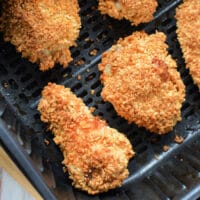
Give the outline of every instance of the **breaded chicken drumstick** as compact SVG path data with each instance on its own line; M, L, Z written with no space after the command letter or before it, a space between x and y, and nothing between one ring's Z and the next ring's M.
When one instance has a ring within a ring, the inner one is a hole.
M141 23L146 23L152 20L153 19L153 15L156 10L158 4L156 0L99 0L99 7L98 7L102 14L107 14L112 17L120 20L124 18L130 21L133 25L137 25Z
M182 50L185 60L187 69L188 68L193 79L195 84L197 84L200 90L200 0L184 0L183 4L180 5L176 10L177 28L178 26L177 31L178 39L181 45Z
M127 167L129 159L135 155L129 141L125 136L114 129L109 127L106 123L98 118L93 116L90 111L85 105L81 99L76 97L68 88L64 88L64 86L49 83L44 89L42 93L42 98L37 109L41 112L41 120L49 124L50 125L50 129L53 133L55 137L54 139L55 143L59 145L64 157L63 164L67 167L70 177L73 181L74 186L88 192L90 194L96 194L120 186L129 173Z
M101 80L104 86L101 94L104 100L111 102L119 115L123 117L131 123L132 122L136 123L139 127L144 127L150 131L159 134L164 134L172 130L176 123L181 120L181 114L180 110L185 96L185 88L177 69L176 63L167 52L167 46L165 43L166 36L162 33L157 32L156 34L148 35L143 32L136 32L124 39L120 39L117 44L113 46L110 50L104 53L102 57L102 61L99 65L99 69L102 73Z
M9 41L16 46L17 50L22 53L22 57L27 57L32 62L38 62L40 65L40 70L44 71L49 69L53 67L55 63L59 63L65 67L66 67L71 60L72 60L71 55L69 48L74 45L77 38L79 34L79 30L81 26L80 18L78 14L79 8L77 0L57 0L56 2L51 0L3 0L2 3L2 14L0 24L0 28L4 33L4 37L5 41Z

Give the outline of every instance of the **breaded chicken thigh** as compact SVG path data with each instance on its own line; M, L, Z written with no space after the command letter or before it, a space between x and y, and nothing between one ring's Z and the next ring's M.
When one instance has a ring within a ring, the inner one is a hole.
M68 88L64 88L64 86L49 83L44 89L42 93L42 98L37 109L41 112L41 120L49 124L50 129L53 133L55 137L54 139L55 143L59 145L64 157L63 164L67 167L70 177L73 181L74 186L88 192L90 194L96 194L120 186L129 173L127 167L129 159L135 155L129 141L125 136L114 129L109 127L106 123L98 118L93 116L90 111L85 105L81 99L76 97Z
M184 0L183 4L180 5L176 10L177 28L178 26L177 31L178 39L181 45L182 50L185 60L187 69L188 68L193 79L195 84L197 84L200 90L200 1L198 0Z
M79 30L81 26L80 18L78 14L79 8L77 0L59 0L55 1L49 0L26 0L28 1L20 0L3 0L2 3L2 14L0 24L1 31L5 32L4 33L4 37L5 41L9 41L16 46L17 50L22 53L22 57L27 57L32 62L38 62L40 65L40 70L44 71L49 69L53 67L55 63L59 63L65 67L67 66L70 61L72 61L71 54L69 48L74 45L77 38L79 34Z
M144 127L150 131L159 134L164 134L172 130L176 123L181 120L181 114L180 110L185 97L185 88L177 69L176 63L167 52L167 46L165 43L166 36L162 33L157 32L156 34L148 35L143 32L134 32L132 35L120 40L109 50L103 54L102 61L99 65L99 69L102 73L101 78L103 85L103 89L101 94L104 100L112 103L117 113L131 123L132 122L136 123L139 127Z
M153 15L156 10L158 4L156 0L99 0L99 7L98 7L102 14L107 14L112 17L120 20L124 18L130 21L133 25L137 25L141 23L146 23L152 20L153 19Z

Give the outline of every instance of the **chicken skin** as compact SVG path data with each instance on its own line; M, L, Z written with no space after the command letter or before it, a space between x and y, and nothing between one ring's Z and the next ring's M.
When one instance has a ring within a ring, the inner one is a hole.
M64 88L64 86L49 83L44 89L42 93L42 98L37 109L41 112L41 120L49 124L49 127L55 136L54 140L56 144L58 144L64 156L63 164L66 166L69 173L69 177L73 180L73 185L78 188L88 192L90 194L95 194L107 191L110 189L121 186L122 182L129 174L127 167L129 159L135 155L129 140L125 136L114 129L109 127L106 122L92 115L91 112L85 105L81 99L76 97L68 88Z
M53 67L55 63L59 63L65 67L67 66L70 61L72 61L71 54L69 48L76 44L75 41L79 34L79 30L81 26L80 18L78 14L79 8L77 0L59 0L55 1L49 0L26 0L28 1L20 0L6 0L2 2L2 14L0 22L0 29L4 34L4 40L9 41L16 46L17 51L22 52L22 57L26 57L33 63L37 62L40 66L40 70L44 71L49 69Z
M109 16L120 20L124 18L128 20L133 24L131 25L137 25L141 23L146 23L152 20L153 19L153 15L156 10L158 4L156 0L138 0L140 1L132 0L99 0L99 7L98 7L102 14L108 14Z
M181 113L180 109L185 98L185 88L179 73L175 62L167 52L167 46L165 43L166 36L162 33L157 32L156 34L148 35L143 32L134 32L132 35L118 41L116 45L112 46L111 49L103 54L101 63L99 65L99 69L102 73L101 78L103 85L103 89L101 94L104 100L112 103L116 111L120 116L125 118L129 123L134 122L140 127L144 127L151 132L159 134L165 134L172 130L176 123L181 120Z
M176 9L177 29L178 40L179 40L185 60L186 64L186 67L189 68L190 73L193 79L195 84L197 84L200 90L200 1L198 0L184 0L183 4L182 4Z

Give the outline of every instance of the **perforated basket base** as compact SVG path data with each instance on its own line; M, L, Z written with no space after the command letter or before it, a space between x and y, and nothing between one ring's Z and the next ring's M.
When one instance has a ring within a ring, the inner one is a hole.
M0 129L1 141L16 161L46 199L53 198L52 193L57 199L82 200L86 199L97 200L101 199L103 200L154 199L196 199L200 193L200 119L200 95L198 89L194 84L185 66L181 51L176 34L176 22L174 18L175 8L182 1L178 0L159 0L159 6L154 19L150 24L143 24L137 27L132 27L128 21L118 21L106 16L102 16L97 9L97 1L81 0L79 2L81 9L82 28L78 41L78 46L71 49L74 60L68 68L64 69L60 66L56 66L54 69L47 72L40 72L37 64L32 64L21 56L10 43L4 43L2 35L0 39ZM152 33L157 30L162 31L167 35L167 43L169 46L169 52L177 62L181 76L186 86L186 100L182 108L182 121L178 123L172 132L163 136L159 136L151 134L144 129L140 128L133 124L129 124L123 119L118 117L111 104L103 102L100 95L102 86L99 80L99 72L97 66L101 59L101 54L113 45L120 38L128 35L137 30L144 30L148 33ZM85 193L73 188L67 174L63 173L61 162L63 158L62 154L51 138L53 138L51 133L45 131L46 127L39 119L39 114L36 109L41 96L40 95L42 89L49 81L64 85L71 88L90 107L96 107L95 114L100 116L108 122L111 127L113 127L126 134L130 140L137 154L135 158L131 160L129 166L130 176L124 183L122 187L97 196L90 196ZM182 136L186 140L180 145L174 143L174 138L175 134ZM43 177L41 180L34 175L34 169ZM170 147L169 151L163 152L163 145L167 145ZM42 179L50 189L51 191L45 188L41 181ZM27 156L20 154L21 150L26 152ZM28 168L24 166L29 166L32 171L30 174ZM96 56L91 53L95 48ZM91 90L95 90L94 95L91 95ZM76 76L81 75L80 81ZM50 142L46 145L45 140ZM48 196L49 191L52 195ZM40 180L38 184L36 180Z

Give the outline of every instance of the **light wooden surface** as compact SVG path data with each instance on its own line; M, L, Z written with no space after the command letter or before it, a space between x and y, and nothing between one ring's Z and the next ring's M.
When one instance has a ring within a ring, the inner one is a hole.
M0 145L0 167L2 168L12 177L30 194L31 194L34 199L38 200L42 200L42 197L40 195L31 184L28 180L18 168L6 153Z

